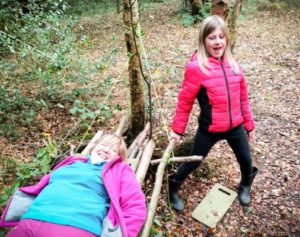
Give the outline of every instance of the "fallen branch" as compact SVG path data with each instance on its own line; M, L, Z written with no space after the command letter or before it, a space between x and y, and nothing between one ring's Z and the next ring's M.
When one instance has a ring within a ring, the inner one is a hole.
M152 156L153 153L155 148L155 144L153 140L149 140L144 149L142 157L140 161L140 163L136 172L136 177L141 186L142 185L148 170Z
M129 147L128 150L128 155L129 159L135 156L135 155L139 148L143 143L146 138L148 133L150 129L150 123L147 123L144 129L136 138Z
M186 162L192 162L201 161L203 160L203 156L188 156L186 157L174 157L169 159L168 161L169 163L174 162L179 162L177 163ZM159 162L163 159L154 159L156 160L151 160L150 164L153 165L157 165L155 164L161 163Z
M129 125L128 120L128 116L124 115L121 119L119 126L116 131L115 133L117 136L121 136L125 131L128 127Z
M86 155L90 154L91 150L92 149L94 145L97 140L98 139L102 136L103 132L104 131L98 131L88 144L81 153L82 155Z
M148 213L146 221L143 228L141 237L148 237L150 232L151 226L152 226L155 213L159 197L161 190L163 178L164 170L167 164L168 164L168 160L170 156L175 145L175 141L176 140L172 139L169 144L164 153L160 163L157 169L156 175L154 188L152 194L151 200L148 206Z

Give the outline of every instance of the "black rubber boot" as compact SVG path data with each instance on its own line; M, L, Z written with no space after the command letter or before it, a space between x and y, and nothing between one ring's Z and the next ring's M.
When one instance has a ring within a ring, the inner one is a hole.
M248 176L244 176L242 173L242 176L239 188L238 195L239 200L241 205L243 206L247 206L249 205L251 200L250 193L252 184L254 179L257 174L258 170L256 167L253 167L252 174Z
M180 198L178 194L178 191L183 182L184 181L179 182L174 180L174 175L169 177L169 198L172 205L175 210L180 212L181 211L184 209L184 205L182 200Z

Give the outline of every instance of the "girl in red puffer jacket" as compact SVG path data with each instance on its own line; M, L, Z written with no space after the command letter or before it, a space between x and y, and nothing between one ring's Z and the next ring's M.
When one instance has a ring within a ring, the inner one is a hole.
M257 168L252 166L252 160L248 140L254 139L254 133L253 131L255 127L249 103L246 83L242 69L232 56L227 28L223 19L217 16L210 16L203 21L200 29L198 50L192 56L190 61L186 67L184 79L178 98L177 106L172 125L171 138L178 142L185 131L189 116L196 98L198 100L201 110L199 117L199 126L195 138L191 154L206 157L209 151L216 142L225 139L233 150L239 163L241 171L241 180L239 190L239 200L242 205L250 205L250 192L252 183L254 178L257 173ZM187 176L201 164L201 162L191 162L182 164L179 168L177 173L173 175L169 178L169 190L170 200L175 210L182 211L184 207L182 200L178 197L178 191L181 185Z

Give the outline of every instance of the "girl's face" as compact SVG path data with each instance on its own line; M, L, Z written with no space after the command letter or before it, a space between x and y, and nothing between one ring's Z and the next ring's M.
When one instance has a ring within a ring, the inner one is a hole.
M222 57L223 54L225 50L227 42L226 36L225 35L221 28L217 28L205 38L205 46L207 51L209 55L213 57L218 58Z
M108 141L100 141L94 148L91 153L91 159L92 163L96 163L102 161L108 161L114 158L119 155L119 148L117 144L112 143Z

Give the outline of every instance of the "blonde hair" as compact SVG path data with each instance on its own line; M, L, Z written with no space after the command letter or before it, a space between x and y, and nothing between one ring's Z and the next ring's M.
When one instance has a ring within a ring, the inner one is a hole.
M224 51L223 56L228 62L233 71L237 71L238 70L238 66L233 56L231 50L231 46L228 31L226 24L222 18L216 15L214 15L207 17L202 23L200 29L199 35L197 57L198 55L199 68L200 66L201 70L207 73L207 68L209 68L209 64L208 59L210 56L207 51L205 44L205 40L207 36L217 29L220 28L223 32L226 38L226 46Z
M108 142L117 146L118 150L118 154L122 157L124 161L127 159L127 147L125 143L125 142L122 137L115 134L107 134L103 135L95 141L91 149L91 151L93 150L95 146L101 142Z

